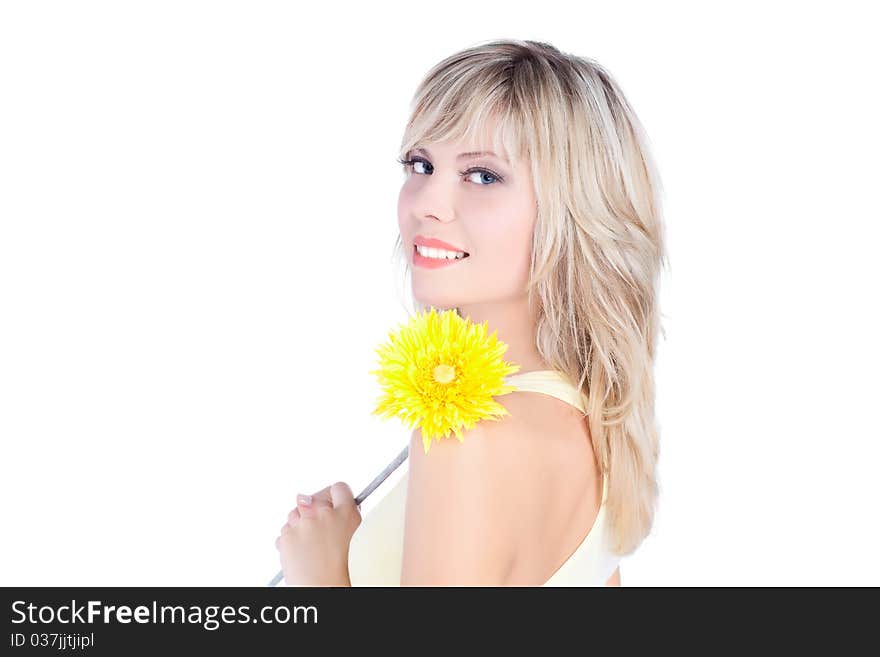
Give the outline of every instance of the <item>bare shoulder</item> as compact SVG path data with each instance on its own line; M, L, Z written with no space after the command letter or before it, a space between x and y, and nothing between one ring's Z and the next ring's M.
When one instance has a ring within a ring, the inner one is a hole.
M528 493L519 503L520 523L517 560L511 572L511 583L515 585L542 585L567 559L582 541L586 532L591 528L601 503L601 477L593 448L587 420L577 408L550 395L524 391L501 397L510 411L530 420L521 449L525 460L520 486Z
M532 541L536 522L548 514L546 505L555 502L560 484L556 473L567 479L576 449L566 445L565 427L576 424L577 409L545 394L514 392L496 398L510 414L494 420L482 420L464 433L462 442L453 436L433 442L426 455L419 429L411 436L401 585L506 585L522 552L524 540Z
M518 391L501 396L497 399L513 416L521 420L523 447L532 449L547 460L541 462L548 465L568 463L574 452L582 452L584 447L592 448L589 438L588 426L581 412L570 404L546 394L532 391Z
M495 420L482 420L463 433L461 441L453 435L431 443L427 454L424 450L421 431L417 429L411 434L401 577L401 586L504 586L515 556L515 537L518 527L516 508L522 485L516 477L525 467L518 445L522 445L525 423L522 418L511 415Z

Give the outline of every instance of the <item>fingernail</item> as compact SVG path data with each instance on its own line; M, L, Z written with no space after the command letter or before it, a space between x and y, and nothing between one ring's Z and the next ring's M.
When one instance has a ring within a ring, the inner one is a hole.
M297 498L299 504L310 505L312 502L312 495L298 494Z

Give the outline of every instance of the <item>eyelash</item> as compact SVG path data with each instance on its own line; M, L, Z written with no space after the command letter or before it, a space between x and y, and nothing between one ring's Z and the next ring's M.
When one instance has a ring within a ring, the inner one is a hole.
M489 169L478 167L472 167L472 168L459 172L459 175L467 175L476 172L480 172L488 174L494 178L499 182L504 182L504 179L500 175ZM430 165L428 161L418 157L414 157L409 159L398 159L397 162L409 168L410 167L417 162L421 162L425 164ZM495 183L487 184L484 183L478 186L490 186ZM427 174L418 174L422 176Z

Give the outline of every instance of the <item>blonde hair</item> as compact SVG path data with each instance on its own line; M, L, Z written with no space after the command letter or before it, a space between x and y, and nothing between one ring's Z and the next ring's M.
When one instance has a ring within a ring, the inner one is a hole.
M666 259L660 202L661 185L642 126L616 81L595 61L562 52L547 43L524 40L494 40L467 48L438 62L425 76L414 95L399 154L401 160L413 148L436 141L484 136L488 118L498 119L489 144L502 143L509 157L529 162L538 203L527 292L530 306L538 296L537 348L544 361L576 382L587 402L587 418L597 461L608 482L606 513L612 529L612 550L621 556L633 552L651 531L659 489L656 468L660 448L655 417L653 364L659 327L658 298L660 269ZM407 261L399 234L394 257ZM425 308L414 300L417 311Z

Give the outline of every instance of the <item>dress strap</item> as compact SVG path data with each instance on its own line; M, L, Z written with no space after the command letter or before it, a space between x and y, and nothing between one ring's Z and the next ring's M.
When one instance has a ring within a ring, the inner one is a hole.
M515 387L517 391L527 391L543 393L557 398L572 405L585 414L586 410L585 398L575 385L571 383L565 374L557 370L536 370L527 372L515 373L505 378L505 382Z

